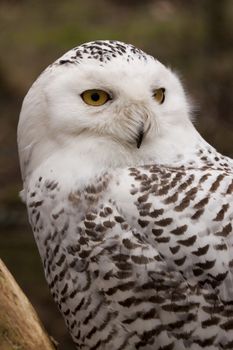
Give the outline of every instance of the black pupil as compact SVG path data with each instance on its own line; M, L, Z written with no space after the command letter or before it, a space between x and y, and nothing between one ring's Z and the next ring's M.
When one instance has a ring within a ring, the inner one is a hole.
M100 97L98 93L96 92L94 93L92 93L91 96L92 100L96 102L100 99Z

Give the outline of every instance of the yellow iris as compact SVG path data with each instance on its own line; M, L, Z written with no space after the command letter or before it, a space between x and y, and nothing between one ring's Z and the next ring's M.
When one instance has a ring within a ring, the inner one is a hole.
M87 90L82 93L81 96L84 102L89 105L94 106L100 106L105 104L110 98L109 94L106 92L102 90L96 89L90 89L92 90Z
M158 88L160 89L156 89L154 92L154 96L153 94L155 100L160 104L162 104L164 102L165 98L165 89L163 88Z

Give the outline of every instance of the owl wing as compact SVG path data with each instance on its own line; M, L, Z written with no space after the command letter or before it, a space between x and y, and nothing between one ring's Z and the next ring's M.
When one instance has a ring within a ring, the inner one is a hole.
M38 180L28 194L28 206L30 219L43 261L45 272L52 294L60 309L75 342L80 348L105 349L196 349L208 347L208 349L231 348L233 343L233 334L232 281L231 237L232 187L232 177L228 174L222 175L215 171L202 172L191 169L177 169L151 166L119 171L104 175L82 190L62 191L61 185L53 180Z
M110 195L115 199L119 211L123 213L126 220L131 226L139 231L149 244L155 247L169 265L172 270L181 272L187 278L197 281L201 284L217 290L221 299L227 302L233 300L233 286L232 282L233 266L233 183L233 175L231 171L225 171L209 168L204 169L186 168L182 167L176 168L151 166L147 167L141 167L124 170L111 188L113 193ZM119 191L119 187L125 187L124 191Z

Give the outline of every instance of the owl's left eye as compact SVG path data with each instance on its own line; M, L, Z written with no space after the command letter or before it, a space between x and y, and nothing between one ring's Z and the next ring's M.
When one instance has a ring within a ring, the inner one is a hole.
M154 99L160 104L162 104L164 102L165 98L165 88L158 88L160 89L156 89L153 94Z
M109 94L106 92L102 90L96 89L90 89L92 90L87 90L82 93L81 96L84 102L89 105L94 106L100 106L105 104L110 98Z

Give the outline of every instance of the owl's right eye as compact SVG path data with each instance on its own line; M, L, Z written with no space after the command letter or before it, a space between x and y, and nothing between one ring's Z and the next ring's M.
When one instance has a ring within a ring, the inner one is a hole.
M94 106L101 106L105 104L110 98L109 94L106 92L102 90L96 89L90 89L92 90L87 90L82 93L81 96L83 100L87 105Z

